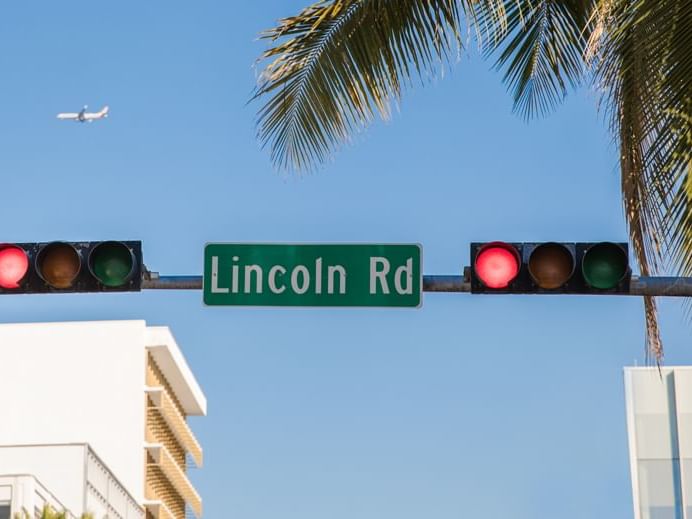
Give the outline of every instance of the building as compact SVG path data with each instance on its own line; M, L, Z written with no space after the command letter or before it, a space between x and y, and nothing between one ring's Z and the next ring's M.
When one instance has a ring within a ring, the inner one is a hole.
M145 509L129 494L115 476L87 444L57 444L59 445L0 446L0 465L5 475L0 476L0 503L4 502L11 512L10 518L25 513L32 517L39 515L45 504L57 511L66 511L69 516L79 517L83 511L89 511L97 519L105 518L144 519Z
M74 519L74 514L62 503L37 479L33 475L23 474L9 474L0 476L0 519L12 519L18 515L22 518L38 516L45 506L58 510L65 511L68 519Z
M625 390L634 512L634 519L680 519L692 517L692 367L664 367L660 369L653 367L639 368L625 368Z
M50 468L60 462L58 452L66 453L66 446L77 444L87 458L92 456L99 461L145 513L146 518L183 519L189 509L199 518L202 513L202 500L188 477L187 470L192 464L202 466L202 450L187 422L187 416L206 415L206 399L168 328L147 326L144 321L113 321L111 322L16 324L0 325L0 388L3 394L13 396L4 402L2 426L0 430L0 446L24 450L33 456L41 449L45 456L42 462L25 469L14 463L11 472L32 474L76 514L86 511L73 505L77 489L56 489L49 474ZM9 473L0 456L0 474ZM82 500L86 507L92 502Z

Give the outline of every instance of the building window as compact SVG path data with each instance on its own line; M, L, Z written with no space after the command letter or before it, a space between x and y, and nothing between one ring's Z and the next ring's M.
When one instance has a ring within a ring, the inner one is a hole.
M0 519L11 519L11 515L10 504L8 503L0 503Z

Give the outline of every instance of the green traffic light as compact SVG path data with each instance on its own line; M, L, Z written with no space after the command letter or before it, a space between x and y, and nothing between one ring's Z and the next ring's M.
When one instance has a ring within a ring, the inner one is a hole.
M105 242L96 246L92 251L90 257L89 266L92 273L102 284L108 287L119 287L125 284L131 279L134 268L134 261L132 253L128 247L124 244L119 242Z
M604 242L595 245L588 249L584 255L582 262L582 270L585 281L591 286L598 289L611 289L617 286L624 278L628 271L628 259L626 254L622 247L614 243Z

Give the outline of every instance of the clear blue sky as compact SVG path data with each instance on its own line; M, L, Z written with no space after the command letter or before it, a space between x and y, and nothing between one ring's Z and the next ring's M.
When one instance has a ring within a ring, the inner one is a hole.
M426 274L459 274L468 261L469 241L621 240L626 237L614 146L595 110L595 94L585 89L572 96L552 117L527 124L511 113L511 101L495 72L472 51L439 81L409 92L391 122L374 124L320 172L297 179L275 173L253 135L256 104L247 105L257 73L252 64L265 46L255 35L303 6L302 1L44 1L3 3L0 7L0 222L0 241L142 239L147 267L163 274L201 274L204 243L213 241L422 243ZM419 310L204 308L201 293L148 291L140 294L0 296L0 320L7 322L144 318L149 324L170 325L207 395L210 415L192 422L206 451L206 466L191 475L204 499L207 518L267 519L576 518L630 518L632 514L621 367L644 361L643 305L638 298L426 295ZM668 365L690 363L689 326L678 301L660 303ZM55 120L56 112L111 105L111 118L89 126Z

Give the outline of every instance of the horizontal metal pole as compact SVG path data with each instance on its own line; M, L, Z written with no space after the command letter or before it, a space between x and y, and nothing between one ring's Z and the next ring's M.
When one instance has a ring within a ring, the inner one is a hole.
M692 297L692 277L646 277L632 276L630 284L630 295L645 296L643 295L654 296Z
M145 278L142 283L142 289L165 289L188 290L202 290L202 276L160 276L155 273L150 273L151 277L149 279Z
M471 288L470 282L464 280L464 277L460 275L423 275L423 291L430 292L470 292Z
M149 289L202 290L202 276L159 276L151 272L151 279L144 279L142 285L142 289ZM435 276L423 276L423 290L431 292L470 292L470 283L464 281L463 277L459 275L439 275Z
M650 277L632 276L630 284L630 293L622 295L646 296L692 297L692 277ZM143 280L142 289L149 289L202 290L202 276L160 276L155 273L151 273ZM470 283L460 275L423 275L423 292L470 292L471 288Z

